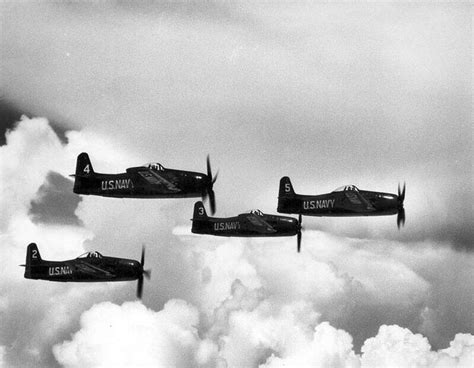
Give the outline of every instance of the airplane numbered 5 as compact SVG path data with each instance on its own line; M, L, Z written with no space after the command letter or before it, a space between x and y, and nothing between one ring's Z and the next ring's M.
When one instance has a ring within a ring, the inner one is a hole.
M122 198L182 198L195 197L210 198L211 213L215 213L215 197L213 186L217 178L217 174L213 178L209 157L207 157L207 174L197 172L178 170L166 168L158 163L151 163L136 167L127 168L125 173L113 174L96 173L87 153L84 152L78 155L75 175L70 175L75 178L73 191L77 194Z
M280 183L277 212L281 213L300 214L311 216L380 216L397 214L397 226L399 228L405 224L405 216L404 203L406 187L404 183L402 190L398 185L398 195L390 193L360 190L353 185L348 185L340 187L329 193L318 195L308 195L296 194L291 183L290 178L285 176L281 178Z

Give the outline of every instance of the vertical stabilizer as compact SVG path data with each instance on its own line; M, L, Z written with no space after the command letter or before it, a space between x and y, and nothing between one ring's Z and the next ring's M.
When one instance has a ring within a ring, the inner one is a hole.
M280 179L280 182L278 200L277 211L281 213L293 213L289 209L294 206L292 204L296 198L296 195L292 185L289 177L285 176Z
M279 198L286 197L293 197L295 194L294 190L289 177L285 176L280 179L279 196Z
M204 230L207 226L207 221L208 217L204 206L202 201L199 201L195 203L192 221L192 227L191 231L194 233L203 233L203 228Z
M75 176L78 177L88 177L93 176L94 172L93 168L88 155L88 154L84 152L80 154L79 154L77 158L76 169Z
M33 278L32 275L32 267L34 267L40 265L42 261L37 245L34 243L30 243L27 248L25 271L24 277L27 278Z
M77 158L76 169L74 177L75 177L73 192L77 194L87 194L87 190L88 184L94 175L94 171L88 155L88 154L84 152L79 154Z

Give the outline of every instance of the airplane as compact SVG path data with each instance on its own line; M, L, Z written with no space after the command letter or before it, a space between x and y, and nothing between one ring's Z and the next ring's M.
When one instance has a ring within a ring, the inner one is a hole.
M348 185L340 187L330 193L318 195L308 195L296 194L294 190L289 177L285 176L280 179L278 203L277 211L281 213L300 214L312 216L380 216L397 214L397 224L398 228L405 223L405 216L404 203L406 186L404 182L403 189L398 186L398 195L389 193L360 190L353 185Z
M25 267L24 277L28 279L41 279L50 281L67 282L98 282L138 280L137 289L137 297L141 299L143 287L143 275L149 280L151 271L142 269L144 265L145 251L144 247L142 248L141 263L135 260L103 256L99 252L95 251L85 253L75 259L63 261L51 261L43 260L35 243L30 243L27 248L26 264L20 266Z
M218 176L212 177L209 155L207 159L207 175L199 172L184 171L166 168L158 163L151 163L136 167L127 168L125 173L113 174L96 173L87 153L78 154L75 174L70 176L75 178L73 191L77 194L124 198L178 198L201 197L205 200L209 195L211 212L215 213L215 195L212 188Z
M192 221L192 233L231 237L271 237L290 236L297 235L297 251L300 252L301 248L301 215L298 220L291 217L275 215L265 214L258 210L253 210L247 213L243 213L233 217L222 218L212 217L208 217L202 201L199 201L195 203Z

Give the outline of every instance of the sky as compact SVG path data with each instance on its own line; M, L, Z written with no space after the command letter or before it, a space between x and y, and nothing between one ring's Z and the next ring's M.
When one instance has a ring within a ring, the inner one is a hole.
M204 2L45 2L1 2L0 143L0 367L219 367L465 367L474 365L474 236L472 94L472 6L466 2L245 2L208 1ZM302 253L296 253L296 237L253 239L200 236L190 233L193 205L197 199L134 200L79 196L72 192L76 156L87 151L96 172L115 173L153 160L171 168L205 172L208 153L214 172L220 171L215 187L218 217L232 216L253 208L276 214L279 178L289 176L297 193L320 194L351 183L362 189L396 193L398 184L406 182L406 226L398 231L395 216L338 218L304 217ZM36 242L44 260L72 259L90 249L115 257L139 259L142 245L146 244L146 268L152 269L151 280L145 281L143 301L135 300L136 282L76 284L24 279L22 267L29 242Z

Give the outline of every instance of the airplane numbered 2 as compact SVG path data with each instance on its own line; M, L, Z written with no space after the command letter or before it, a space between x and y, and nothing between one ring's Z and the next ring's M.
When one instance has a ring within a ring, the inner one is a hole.
M222 218L210 217L206 213L203 202L199 201L195 203L192 221L192 232L198 234L205 234L217 236L236 237L269 237L292 236L297 235L297 249L300 253L301 243L301 215L298 220L292 217L265 214L258 210L253 210L247 213L243 213L233 217Z
M405 223L405 217L404 202L406 185L404 183L402 191L398 186L398 195L389 193L361 190L352 185L343 186L330 193L318 195L306 195L296 194L290 181L289 177L282 177L280 181L278 204L277 210L279 213L300 214L311 216L380 216L397 214L397 224L398 228Z
M152 163L136 167L127 168L125 173L111 174L95 173L87 153L83 152L77 157L76 172L72 175L75 179L73 192L77 194L124 198L178 198L201 197L205 200L209 195L211 212L215 213L215 195L212 188L218 176L212 177L209 155L207 159L207 174L197 172L177 170L166 168L158 163Z
M41 258L37 245L31 242L27 247L26 264L21 266L25 267L24 277L28 279L41 279L50 281L67 282L94 282L125 281L138 280L137 293L138 298L142 298L143 282L143 276L150 279L150 270L143 270L145 253L143 248L140 262L134 260L104 256L97 252L89 252L80 256L75 259L63 261L48 261Z

